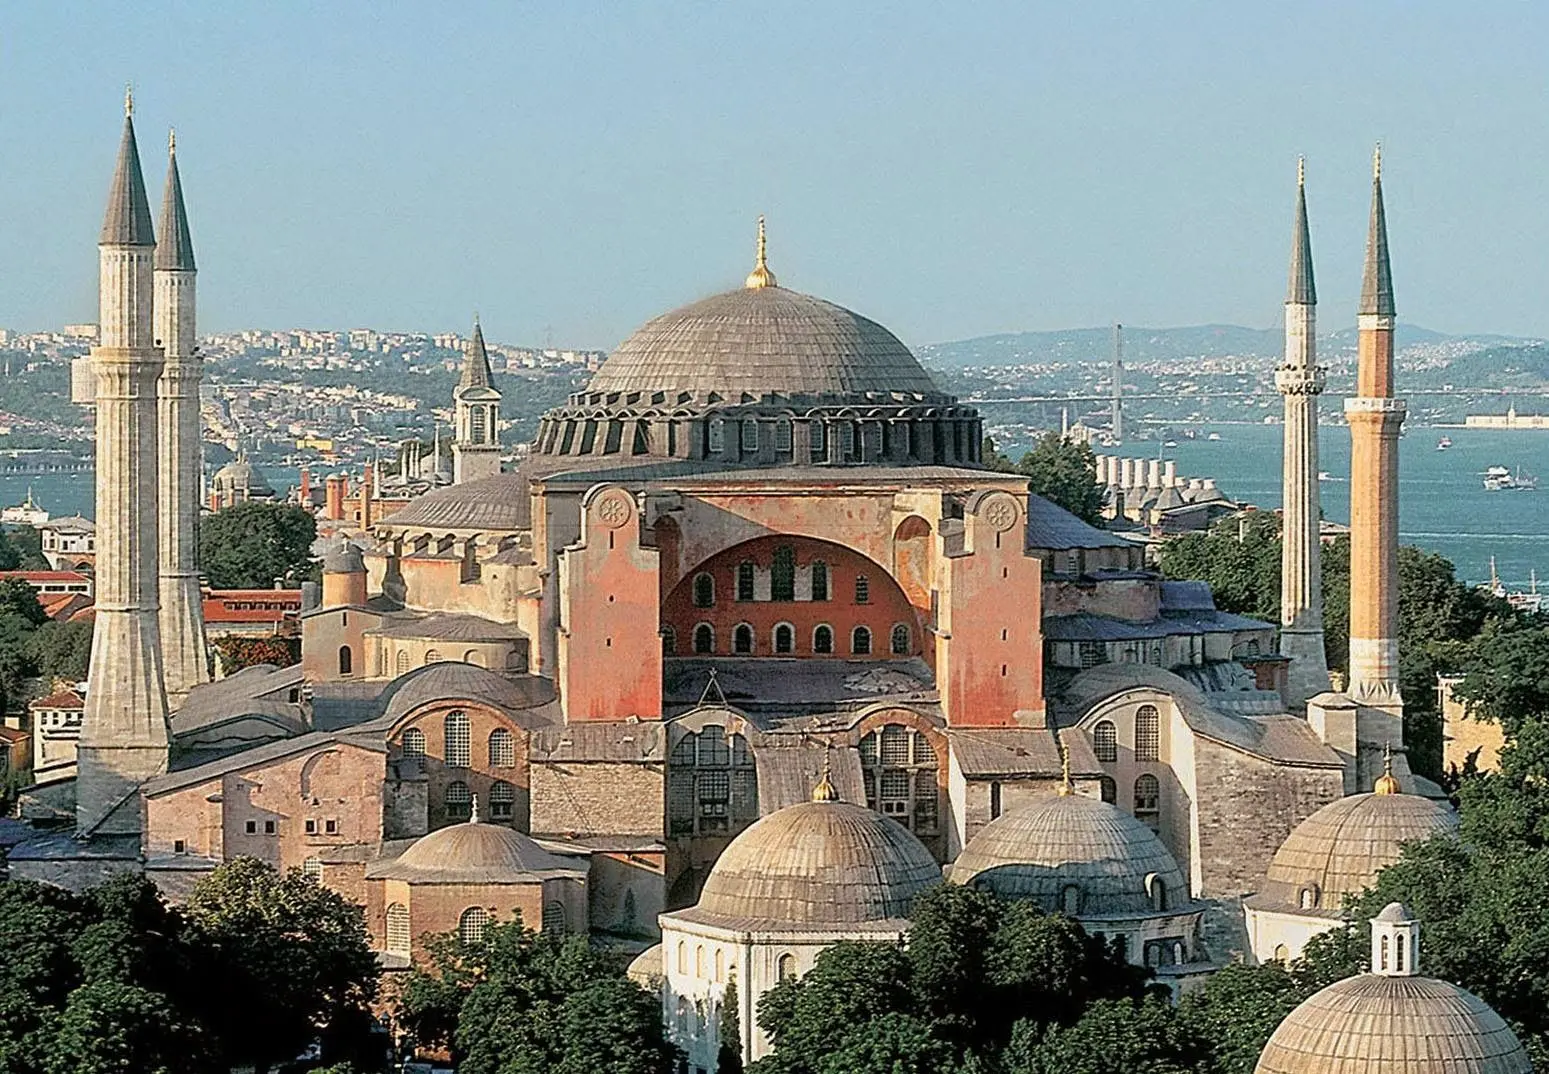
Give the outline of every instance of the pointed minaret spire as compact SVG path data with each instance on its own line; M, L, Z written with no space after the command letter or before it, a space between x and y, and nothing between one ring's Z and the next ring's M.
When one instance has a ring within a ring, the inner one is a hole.
M473 337L465 351L465 357L458 389L466 389L475 387L488 388L492 384L492 373L480 322L475 313Z
M1359 314L1372 314L1391 317L1396 313L1389 256L1384 202L1381 181L1381 147L1379 142L1374 152L1373 167L1372 199Z
M155 241L152 218L140 163L132 116L133 108L132 93L126 90L125 119L115 172L110 190L106 214L98 245L129 246L153 246Z
M501 395L493 386L493 378L480 322L476 313L473 336L466 350L461 378L453 393L454 407L453 480L457 484L500 474L499 410Z
M1291 256L1287 302L1303 305L1316 305L1317 300L1313 269L1310 234L1306 204L1304 158L1298 158L1298 190Z
M160 222L160 240L157 246L155 265L156 270L196 270L193 247L176 156L176 144L175 131L169 131L168 150L168 169Z

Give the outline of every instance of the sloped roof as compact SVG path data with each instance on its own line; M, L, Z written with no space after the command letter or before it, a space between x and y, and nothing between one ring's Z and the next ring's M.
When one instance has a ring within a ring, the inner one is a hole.
M99 245L140 246L154 246L156 242L152 218L140 163L132 118L126 115L115 171L110 190L106 214L99 238Z
M950 748L962 773L969 779L1014 778L1036 776L1055 777L1061 774L1063 765L1058 742L1052 730L1028 728L955 728L946 731ZM1072 774L1077 777L1100 776L1103 770L1084 735L1071 735L1066 738Z
M1075 548L1088 549L1121 547L1128 548L1130 544L1118 536L1093 527L1062 508L1036 495L1028 494L1026 503L1027 511L1026 548L1060 550Z

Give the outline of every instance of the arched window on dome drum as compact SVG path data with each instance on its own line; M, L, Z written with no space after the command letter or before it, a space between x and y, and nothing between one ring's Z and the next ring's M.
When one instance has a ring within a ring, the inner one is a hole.
M781 419L775 423L774 436L774 449L778 452L792 452L792 423L787 419Z
M685 942L679 941L676 952L677 974L687 976L687 950ZM680 997L680 1010L682 1004L686 1003L686 1000Z
M893 655L908 655L910 648L910 630L906 624L899 623L893 626L890 639L890 650Z
M489 758L491 767L500 768L510 768L516 765L515 739L511 731L504 727L492 729L488 740Z
M402 750L404 758L411 758L420 759L424 757L426 749L426 740L423 730L417 727L410 727L404 732L402 740Z
M736 600L740 602L746 602L755 600L755 564L750 561L743 561L737 565L736 582Z
M400 903L392 903L386 910L386 947L387 953L407 957L411 952L410 916L407 907Z
M1395 956L1394 967L1395 971L1401 973L1405 972L1406 966L1406 949L1405 936L1401 931L1395 935Z
M1390 954L1390 941L1387 935L1380 936L1380 970L1385 971L1389 970Z
M741 450L745 453L757 452L759 447L759 422L755 419L746 419L741 422Z
M425 652L424 662L427 666L441 661L442 657L439 651L434 649L430 649Z
M495 781L491 786L489 794L489 812L491 820L509 821L513 818L516 798L515 789L511 783L504 781Z
M1103 720L1094 725L1092 733L1094 753L1098 761L1110 763L1117 761L1117 736L1115 723L1107 720Z
M833 631L831 627L825 624L820 624L813 630L813 652L817 654L831 654L833 650Z
M1279 944L1274 948L1273 957L1274 961L1279 962L1283 964L1289 962L1289 950L1286 944Z
M341 676L352 674L353 655L351 648L347 645L339 646L338 655L338 669Z
M747 655L754 653L754 632L751 625L744 623L735 626L733 636L733 651L738 654Z
M401 649L396 653L395 660L395 670L396 674L401 675L407 673L410 669L410 655L406 649Z
M793 625L786 623L780 623L773 630L773 648L775 653L783 655L793 653L795 633Z
M1061 891L1061 912L1068 916L1074 917L1080 913L1081 905L1081 890L1079 886L1074 884L1066 884Z
M779 956L777 963L777 976L779 980L789 980L796 977L796 961L794 955L787 953Z
M699 654L712 654L714 650L714 631L712 626L706 622L696 625L693 637L694 653Z
M558 935L562 935L568 932L567 919L564 904L557 900L550 900L544 904L541 927L543 932Z
M1151 902L1153 910L1160 912L1167 911L1169 894L1165 881L1155 874L1149 874L1146 878L1146 890Z
M1318 905L1320 892L1316 885L1309 885L1299 891L1298 905L1302 909L1316 909Z
M386 649L378 645L377 654L377 673L378 677L386 677L388 668L388 661Z
M830 597L830 588L829 569L826 561L816 560L811 563L811 601L828 601Z
M1142 774L1134 783L1134 815L1153 828L1158 827L1160 816L1160 789L1158 779L1152 774Z
M795 553L792 547L786 545L776 546L773 552L771 570L771 601L792 601L796 600L795 587Z
M720 725L710 724L699 731L685 734L675 746L669 759L668 782L669 831L673 835L731 834L759 816L756 767L745 736L739 733L728 733Z
M840 423L840 447L842 459L847 461L855 452L855 427L853 423L847 421Z
M661 630L662 648L662 655L668 657L676 655L676 637L674 629L670 626L664 625Z
M470 430L470 442L476 444L482 444L486 441L487 431L487 417L483 407L475 406L470 408L469 414Z
M1107 804L1117 804L1117 784L1111 777L1104 775L1099 778L1100 799Z
M457 821L468 820L471 815L472 795L467 784L459 780L449 783L444 792L444 806L447 819Z
M1156 706L1147 704L1139 707L1135 717L1135 758L1139 761L1154 761L1158 759L1159 751L1159 712Z
M715 587L713 575L702 572L696 576L693 584L694 606L702 608L714 607L715 602Z
M710 421L708 425L708 452L712 454L720 454L724 448L724 425L722 419L716 418Z
M825 461L827 449L825 427L821 421L815 420L808 423L810 443L810 457L813 462Z
M489 918L486 910L480 907L470 907L463 912L459 921L459 938L465 945L477 945L483 942Z
M937 756L924 734L900 724L888 724L864 736L859 745L867 803L870 808L898 821L919 835L937 834L939 822L939 789L937 783Z
M706 955L704 946L700 945L695 948L694 965L694 969L695 977L699 979L706 979Z
M471 763L471 736L469 718L464 710L453 710L444 717L444 761L447 766L457 768L468 768Z
M714 953L714 981L718 983L723 982L724 978L725 964L725 959L724 952L721 948L717 947Z
M870 655L872 647L872 640L869 628L862 626L857 626L852 630L851 652L855 655Z

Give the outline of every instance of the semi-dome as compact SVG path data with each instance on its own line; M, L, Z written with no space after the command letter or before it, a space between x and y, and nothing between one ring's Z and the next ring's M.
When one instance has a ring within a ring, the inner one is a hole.
M1426 840L1438 832L1455 832L1457 817L1447 805L1416 795L1395 793L1385 784L1383 791L1347 796L1328 804L1297 825L1275 854L1260 891L1248 901L1251 907L1280 908L1336 917L1348 898L1361 894L1374 883L1380 870L1398 861L1404 843Z
M368 869L367 877L402 880L414 883L435 883L446 884L523 882L561 876L585 876L587 871L572 860L547 851L530 838L508 827L480 822L476 819L433 831L415 842L395 860L374 865Z
M905 920L917 895L941 880L941 869L920 841L899 823L862 806L827 800L798 803L766 816L736 837L721 854L706 880L697 906L683 914L707 922L759 922L765 927L819 928Z
M1084 918L1140 916L1173 909L1189 900L1188 887L1176 861L1153 831L1130 814L1098 799L1076 794L1047 795L991 821L966 846L951 867L952 882L984 887L1008 898L1031 899L1047 912L1072 911Z

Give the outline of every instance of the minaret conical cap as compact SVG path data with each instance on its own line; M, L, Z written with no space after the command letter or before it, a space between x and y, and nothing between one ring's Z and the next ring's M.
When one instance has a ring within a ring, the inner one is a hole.
M193 248L176 158L175 134L169 133L168 169L159 229L162 239L158 242L154 263L155 269L195 271L196 267Z
M1316 294L1305 192L1305 171L1303 161L1298 160L1298 187L1287 299L1287 304L1316 305Z
M109 195L106 215L99 239L99 246L155 246L153 223L139 158L132 118L132 100L126 96L126 113L116 167Z
M491 387L492 373L479 319L475 317L473 336L465 353L465 358L458 389L481 388Z
M1357 313L1394 316L1395 308L1381 180L1381 148L1379 144L1374 154L1371 209L1360 305Z

